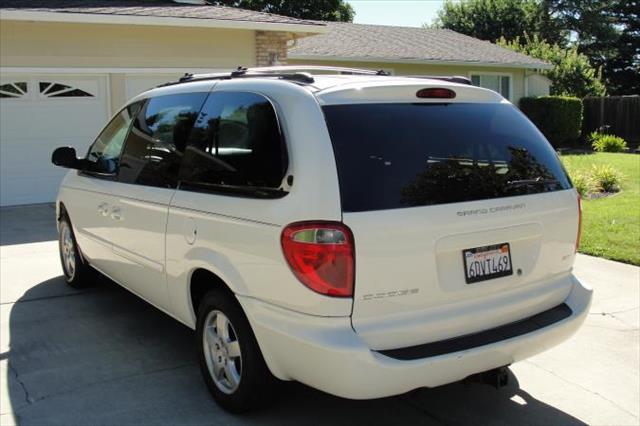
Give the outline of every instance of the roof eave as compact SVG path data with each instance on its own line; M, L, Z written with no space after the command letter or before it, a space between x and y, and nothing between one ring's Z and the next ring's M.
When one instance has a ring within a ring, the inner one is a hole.
M280 31L307 34L320 34L328 32L328 28L322 25L248 21L199 18L164 17L128 15L57 12L51 12L27 10L1 10L0 20L10 20L40 22L52 22L131 25L162 26L201 28L236 29L271 31Z
M552 65L544 63L517 63L495 62L465 61L432 60L426 59L398 59L379 57L346 57L319 55L312 55L289 53L287 58L297 60L314 60L329 61L352 62L382 62L392 64L412 64L435 65L446 65L469 66L495 68L510 68L533 69L545 70L553 68Z

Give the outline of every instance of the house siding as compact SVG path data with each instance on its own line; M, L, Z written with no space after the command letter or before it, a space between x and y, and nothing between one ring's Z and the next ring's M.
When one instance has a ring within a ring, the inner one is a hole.
M0 27L0 50L2 54L2 67L99 67L112 68L163 67L234 68L239 65L251 66L256 63L255 31L197 28L55 23L12 21L3 21Z
M550 91L551 81L546 77L542 75L538 74L532 74L527 77L528 91L527 96L545 96L549 95Z
M4 72L11 73L22 68L41 70L46 73L54 69L64 69L71 73L84 72L91 69L108 75L110 108L114 113L129 99L128 81L131 77L127 70L131 69L149 76L157 85L158 77L167 78L163 81L172 80L192 69L218 71L222 69L234 69L239 66L255 66L263 55L258 51L256 31L223 29L68 23L36 22L3 20L0 26L0 65ZM280 40L289 33L278 33L276 39ZM273 47L277 44L268 38L267 46ZM286 39L281 44L286 48Z
M503 73L512 75L512 87L513 91L511 102L517 105L519 99L525 95L525 83L524 79L525 71L521 68L497 67L485 67L471 64L467 66L455 66L423 64L411 64L387 62L369 62L318 60L308 60L292 58L288 58L288 65L323 65L371 69L378 70L380 69L393 71L393 75L455 75L469 77L471 72Z

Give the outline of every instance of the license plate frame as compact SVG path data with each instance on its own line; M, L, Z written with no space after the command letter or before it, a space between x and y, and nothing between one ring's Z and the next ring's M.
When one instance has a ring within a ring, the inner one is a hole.
M502 243L466 249L462 250L463 264L466 284L472 284L502 277L513 275L513 266L511 258L510 243ZM504 259L508 259L508 265L503 265ZM479 262L473 264L471 269L468 262ZM506 246L506 255L502 253ZM496 256L500 257L496 264Z

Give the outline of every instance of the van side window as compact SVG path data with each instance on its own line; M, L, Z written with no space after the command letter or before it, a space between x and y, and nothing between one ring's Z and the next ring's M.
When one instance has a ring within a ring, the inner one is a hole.
M135 119L126 141L122 156L118 178L119 182L170 188L176 188L178 173L189 135L199 111L207 96L207 93L187 93L154 97L146 102Z
M284 141L274 108L268 99L259 94L238 92L214 92L208 98L197 119L185 152L185 157L180 175L180 189L271 198L286 195L279 190L288 165L287 153Z
M86 157L85 167L87 172L104 173L108 174L117 172L119 165L119 160L123 145L130 128L131 122L141 108L141 102L137 102L129 105L119 112L103 130L90 147Z

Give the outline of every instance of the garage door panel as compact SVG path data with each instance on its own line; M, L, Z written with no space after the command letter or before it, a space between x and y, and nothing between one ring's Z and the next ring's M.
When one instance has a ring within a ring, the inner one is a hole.
M59 183L65 175L66 171L62 171L54 176L38 176L40 177L27 176L23 178L3 179L0 183L0 203L3 205L14 205L39 203L53 201L58 191ZM44 192L51 194L43 201L42 193ZM30 188L38 188L38 191L31 191Z
M84 155L92 142L109 117L106 76L32 75L3 75L1 84L11 81L19 81L28 82L28 92L18 98L0 98L0 205L49 202L55 199L59 183L67 171L50 164L51 153L57 146L74 146L80 155Z

